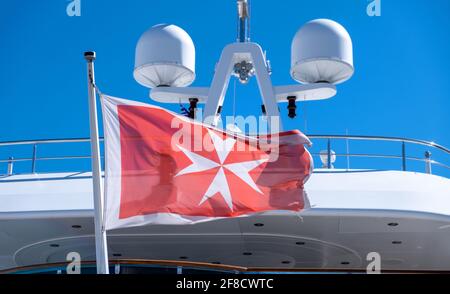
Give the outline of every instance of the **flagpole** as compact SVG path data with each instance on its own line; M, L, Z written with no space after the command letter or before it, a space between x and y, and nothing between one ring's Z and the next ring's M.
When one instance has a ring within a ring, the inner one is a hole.
M95 239L97 274L109 274L107 243L106 232L103 226L103 206L104 202L101 171L100 151L98 129L98 125L96 99L94 65L94 61L96 57L95 52L85 52L84 56L87 62L88 85L89 105L90 129L91 154L92 168L92 175L94 207Z

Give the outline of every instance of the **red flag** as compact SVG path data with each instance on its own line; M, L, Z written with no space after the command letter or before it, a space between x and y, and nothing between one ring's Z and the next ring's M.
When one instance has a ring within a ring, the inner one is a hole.
M305 207L305 197L303 186L312 171L312 158L303 145L311 143L300 131L291 131L267 136L251 137L233 134L200 123L158 107L145 104L106 96L102 96L105 137L105 202L106 229L147 224L182 224L210 220L218 218L243 216L271 210L286 210L299 211Z

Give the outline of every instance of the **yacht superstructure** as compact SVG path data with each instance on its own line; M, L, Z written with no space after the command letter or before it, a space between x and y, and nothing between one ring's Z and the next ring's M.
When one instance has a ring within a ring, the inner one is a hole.
M165 226L157 225L123 229L108 233L110 264L126 266L135 263L152 268L167 268L180 266L212 270L265 271L364 271L369 263L367 257L372 251L380 254L382 270L417 271L448 271L450 267L449 237L450 221L449 179L432 173L432 169L444 173L449 168L431 159L399 154L394 160L398 168L385 170L375 169L346 169L346 157L357 158L371 155L338 153L334 168L320 167L320 152L313 152L317 168L306 186L310 208L299 215L287 212L269 212L249 218L226 219L189 226ZM88 155L41 157L36 151L35 156L5 160L10 172L0 178L0 239L0 265L2 270L29 266L48 265L37 269L48 271L64 270L68 252L77 252L90 267L95 258L91 172L40 172L39 167L51 160L58 166L67 161L87 161ZM48 144L86 144L89 139L74 139L2 143L1 148L19 144L42 147ZM339 136L309 136L314 141L334 142L341 139L361 140L365 137ZM30 172L15 174L13 163L26 162ZM449 155L450 151L441 146L429 144L426 149ZM406 139L366 137L376 144L379 140L401 140L395 143L414 142ZM391 160L392 155L373 154L377 159ZM408 171L418 159L420 171ZM22 270L31 271L33 267Z
M224 219L186 226L154 225L114 230L107 233L110 266L113 273L152 272L180 272L184 270L239 272L326 271L358 272L368 270L372 261L378 261L382 271L450 271L450 168L447 164L450 150L436 143L406 138L346 135L308 135L314 145L309 149L315 161L315 171L306 184L308 207L299 214L285 211L272 211L249 217ZM296 116L297 103L330 98L338 93L336 85L349 79L354 74L352 41L346 30L334 21L322 19L309 22L297 32L292 43L291 77L301 84L272 85L270 64L261 46L250 41L248 33L249 13L247 0L238 0L239 28L237 41L225 47L219 60L210 87L188 87L195 78L195 48L188 34L175 25L157 25L144 32L136 48L135 80L150 89L150 98L161 103L189 103L188 117L216 127L221 121L221 111L230 79L235 78L245 85L252 77L257 80L262 102L255 108L262 111L270 132L283 130L279 109L280 103L286 103L290 119ZM0 229L0 272L64 272L76 252L87 272L95 270L96 250L94 218L93 175L88 164L91 157L87 150L89 138L58 139L6 142L0 142L0 148L12 156L0 159ZM97 90L93 76L94 55L90 53L88 61L90 94ZM394 149L374 149L378 142L390 143ZM359 151L350 152L349 146L355 142L364 142ZM52 154L40 155L40 149L50 146L54 147ZM17 148L27 148L32 155L19 152ZM69 153L55 152L60 147ZM203 103L203 114L198 110Z

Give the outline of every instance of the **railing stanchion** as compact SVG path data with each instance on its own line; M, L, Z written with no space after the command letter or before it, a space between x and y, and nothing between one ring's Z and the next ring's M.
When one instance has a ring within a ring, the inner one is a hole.
M327 168L330 169L331 169L332 165L331 160L331 141L332 140L328 139L327 150Z
M432 166L431 155L432 155L430 151L426 151L425 154L425 172L428 174L432 174Z
M402 143L402 170L405 171L406 171L406 148L404 140Z
M347 171L351 170L350 169L350 158L349 143L348 134L348 130L346 130L346 149L347 157L346 155L347 163Z
M36 169L36 165L37 149L37 144L34 144L33 147L32 164L32 173L35 173Z
M14 158L13 157L9 157L8 165L7 170L7 175L9 176L13 174L13 173Z

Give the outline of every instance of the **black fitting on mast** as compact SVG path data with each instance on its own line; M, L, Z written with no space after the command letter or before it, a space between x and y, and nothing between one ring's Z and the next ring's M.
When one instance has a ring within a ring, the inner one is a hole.
M198 100L199 102L198 98L189 98L190 107L189 108L189 113L188 117L195 119L196 115L197 106Z
M265 116L267 115L266 109L264 104L261 105L262 114Z
M288 102L288 106L287 108L289 112L288 114L289 118L293 119L294 118L296 117L296 108L297 110L296 101L297 97L295 96L288 96L287 98Z

